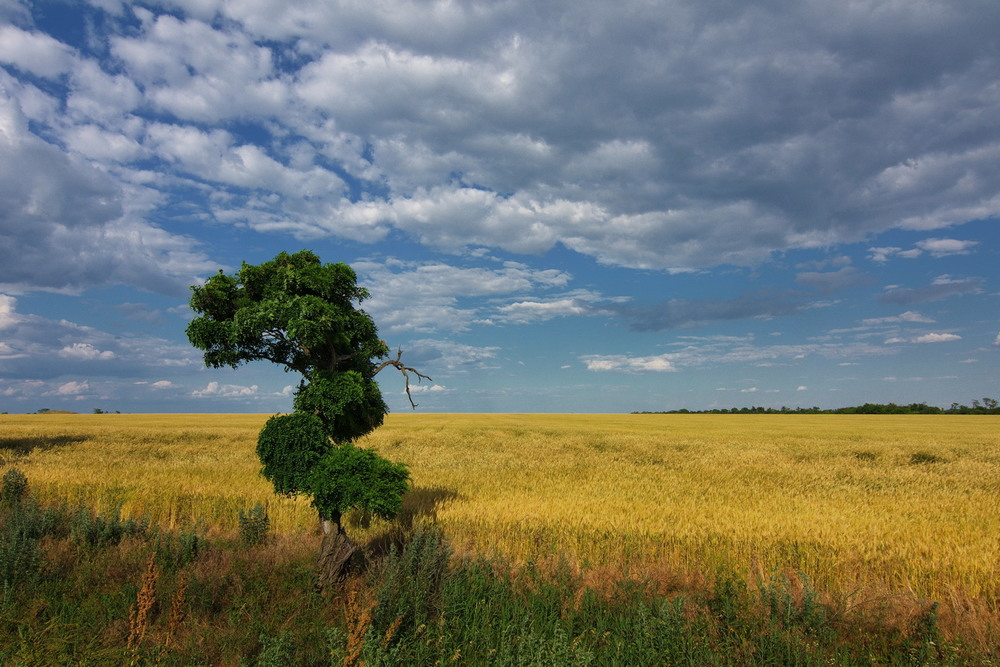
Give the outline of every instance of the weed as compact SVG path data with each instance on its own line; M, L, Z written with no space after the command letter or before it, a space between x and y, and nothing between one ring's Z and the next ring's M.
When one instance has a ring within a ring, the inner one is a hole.
M168 620L168 628L165 644L170 647L174 642L187 614L187 601L186 597L187 587L187 582L186 577L183 572L178 576L177 587L171 600L170 614Z
M172 531L158 530L154 531L153 548L157 553L162 564L174 567L182 567L195 560L206 548L207 542L204 536L204 529L196 526L182 529L176 532Z
M344 643L346 647L343 652L342 663L344 667L352 667L359 664L364 644L372 618L372 609L375 603L374 597L361 594L353 587L348 594L344 612L347 629L344 633Z
M916 646L913 652L920 664L927 664L938 661L942 656L941 646L942 642L938 624L938 610L939 604L934 601L916 620L912 635L916 642Z
M254 663L255 667L292 667L297 664L294 659L295 643L291 634L286 631L282 631L272 637L262 633L259 638L261 648Z
M147 519L122 519L120 508L115 507L103 513L98 514L88 507L80 505L72 516L70 523L70 532L80 543L92 547L118 544L124 537L142 535L147 532L149 525Z
M24 473L17 468L11 468L2 476L2 490L0 490L0 503L6 506L12 506L20 502L26 495L28 488L28 481Z
M38 539L16 526L7 526L0 536L0 581L3 587L3 601L9 601L12 589L21 584L29 582L36 578L41 561L41 555Z
M129 632L126 647L137 655L141 643L145 637L152 615L156 601L156 585L160 574L155 562L155 552L148 557L146 570L136 597L135 605L131 608L129 616Z
M723 628L737 630L743 626L744 622L741 614L747 605L748 595L748 589L745 582L732 574L724 574L716 581L713 594L707 601L708 607L721 624Z
M257 503L246 512L241 508L239 510L239 532L241 540L245 545L254 545L261 544L266 540L268 532L270 528L270 519L265 508L262 504Z
M0 584L3 588L3 600L5 604L11 602L14 589L23 584L34 582L38 577L42 559L40 544L41 539L56 532L59 515L57 511L40 507L35 499L29 495L21 495L16 503L8 505L0 529Z
M377 639L384 650L389 648L394 639L401 641L412 638L421 626L425 627L436 620L440 612L441 604L442 586L451 554L451 550L441 530L433 525L419 525L403 550L393 550L386 560L382 574L382 582L376 594L377 603L372 613L372 619L367 635L372 641Z

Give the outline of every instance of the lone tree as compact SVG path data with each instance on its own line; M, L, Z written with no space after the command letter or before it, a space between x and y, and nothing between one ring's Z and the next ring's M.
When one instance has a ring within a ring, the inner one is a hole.
M414 407L409 386L410 376L431 379L401 362L401 350L393 358L368 314L356 306L370 295L356 284L356 274L347 264L322 264L315 254L304 250L294 254L281 253L272 260L256 266L244 263L234 276L220 271L203 285L193 286L190 307L199 315L186 327L190 343L203 352L208 367L237 367L250 361L267 360L303 375L293 399L294 413L271 417L259 434L257 453L262 465L261 472L282 496L307 495L318 512L324 535L318 564L320 587L340 579L363 561L363 554L343 529L341 518L350 509L359 509L388 519L398 514L410 476L404 464L390 462L369 449L358 448L352 443L381 425L388 410L374 377L389 366L402 373L408 398Z

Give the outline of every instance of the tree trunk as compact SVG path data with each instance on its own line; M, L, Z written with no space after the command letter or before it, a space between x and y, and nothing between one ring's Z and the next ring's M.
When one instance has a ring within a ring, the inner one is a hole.
M348 536L341 525L339 513L331 517L321 517L321 523L324 535L317 564L318 572L318 587L322 589L341 582L349 575L363 570L366 562L363 551Z

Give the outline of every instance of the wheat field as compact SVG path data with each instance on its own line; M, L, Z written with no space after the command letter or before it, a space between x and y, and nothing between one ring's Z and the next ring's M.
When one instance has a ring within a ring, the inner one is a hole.
M518 562L556 553L579 567L637 577L682 577L728 569L751 574L787 568L807 574L818 588L844 596L899 592L923 598L984 601L996 608L1000 586L1000 417L984 416L754 415L451 415L389 414L385 425L359 443L410 467L414 488L404 503L404 521L435 519L461 551L501 555ZM25 473L36 496L45 501L87 504L170 527L199 525L209 531L235 531L238 510L259 502L267 506L275 532L308 536L315 528L315 514L306 500L277 499L261 476L253 447L266 415L48 415L0 415L0 472L15 466ZM358 540L372 539L392 526L355 516L348 528Z

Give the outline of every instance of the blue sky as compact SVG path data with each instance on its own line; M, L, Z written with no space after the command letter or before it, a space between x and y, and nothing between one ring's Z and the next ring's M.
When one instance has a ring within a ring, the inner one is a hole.
M188 287L215 273L308 247L328 262L350 262L373 297L365 304L388 342L435 381L417 386L418 410L433 412L600 412L744 406L837 407L872 401L949 403L999 395L1000 43L1000 4L993 0L728 2L707 0L632 1L282 0L38 1L0 0L0 411L31 412L40 408L134 412L277 412L289 409L295 377L264 365L208 370L186 340ZM398 376L379 378L392 411L409 410Z

